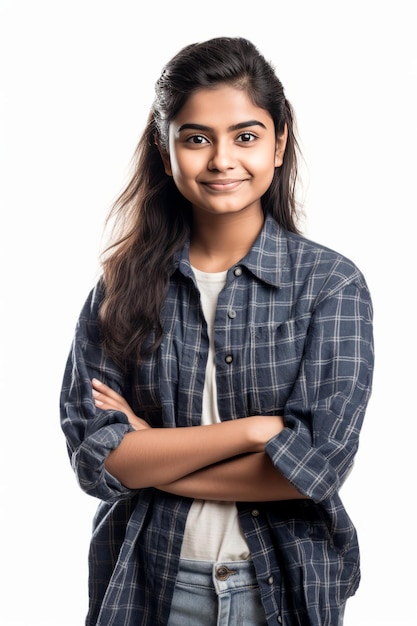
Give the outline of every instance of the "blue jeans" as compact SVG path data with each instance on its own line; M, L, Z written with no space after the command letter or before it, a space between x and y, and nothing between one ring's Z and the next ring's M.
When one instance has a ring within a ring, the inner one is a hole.
M254 567L251 561L220 562L214 563L181 559L171 609L168 626L268 626L261 602L260 593L256 579Z

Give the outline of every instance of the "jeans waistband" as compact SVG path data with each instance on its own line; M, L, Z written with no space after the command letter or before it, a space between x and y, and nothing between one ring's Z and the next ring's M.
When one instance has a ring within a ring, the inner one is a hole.
M235 589L247 587L253 587L258 585L254 566L252 561L212 562L181 559L178 572L177 581L187 585L201 586L216 589L218 594L227 589Z

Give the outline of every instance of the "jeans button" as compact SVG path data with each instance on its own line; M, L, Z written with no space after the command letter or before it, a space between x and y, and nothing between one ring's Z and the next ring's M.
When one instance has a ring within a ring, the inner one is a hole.
M236 570L232 570L227 567L223 565L220 565L216 570L215 574L218 579L222 581L226 580L232 575L236 574L237 572Z

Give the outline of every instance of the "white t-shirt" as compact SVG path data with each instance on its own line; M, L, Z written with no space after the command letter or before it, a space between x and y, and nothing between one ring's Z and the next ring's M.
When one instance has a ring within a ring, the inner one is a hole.
M213 501L206 501L195 499L191 507L187 520L180 558L213 562L222 561L244 560L250 558L250 552L240 526L235 502ZM217 404L216 371L213 344L213 328L218 296L225 284L227 272L207 273L193 268L201 296L202 309L207 323L210 342L203 395L203 407L201 423L206 425L220 422Z

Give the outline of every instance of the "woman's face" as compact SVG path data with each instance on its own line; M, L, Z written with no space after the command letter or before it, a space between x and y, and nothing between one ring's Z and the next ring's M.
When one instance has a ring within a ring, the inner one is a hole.
M273 120L267 111L254 105L244 92L226 84L212 89L201 89L193 94L170 124L169 133L169 153L161 152L167 174L172 176L178 189L192 204L193 210L219 214L261 210L261 198L270 186L276 168L282 164L286 140L286 130L277 143Z

